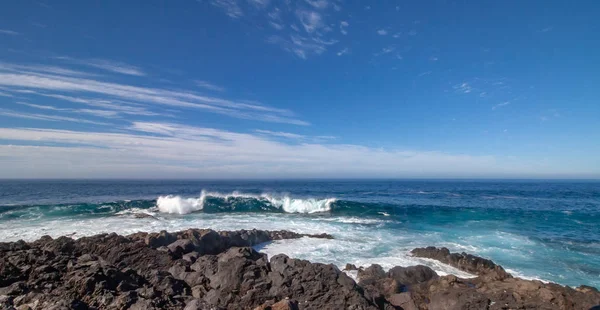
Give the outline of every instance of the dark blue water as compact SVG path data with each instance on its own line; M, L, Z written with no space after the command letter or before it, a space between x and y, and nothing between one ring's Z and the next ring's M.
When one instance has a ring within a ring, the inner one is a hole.
M551 281L573 286L583 284L600 287L600 182L520 181L420 181L140 181L0 181L0 240L34 239L46 234L55 236L74 233L74 237L104 232L130 233L137 231L175 230L191 227L209 227L217 229L259 228L264 229L288 229L303 232L328 232L336 235L336 240L324 243L305 240L275 243L262 250L270 254L283 252L293 256L342 265L348 262L359 264L379 263L386 266L427 263L440 272L457 272L446 267L407 256L407 252L414 247L427 245L446 246L454 250L471 252L493 259L517 275ZM146 213L153 217L137 218L135 213Z

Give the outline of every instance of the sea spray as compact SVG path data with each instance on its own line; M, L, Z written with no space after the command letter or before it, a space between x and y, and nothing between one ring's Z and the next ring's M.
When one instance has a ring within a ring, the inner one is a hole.
M278 197L268 194L262 194L258 195L235 192L229 194L225 194L217 192L210 192L202 191L200 197L196 198L185 198L173 195L161 196L157 199L157 206L160 212L174 214L186 214L198 211L203 210L207 199L218 199L227 204L229 201L229 206L240 199L249 200L253 200L255 204L260 205L262 210L272 207L283 211L287 213L312 213L327 212L331 211L331 205L337 200L334 198L318 199L312 198L303 199L297 198L292 198L288 196Z

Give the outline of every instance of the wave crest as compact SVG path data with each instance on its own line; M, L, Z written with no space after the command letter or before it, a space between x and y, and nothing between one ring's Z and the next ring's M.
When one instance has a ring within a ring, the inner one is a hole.
M200 198L189 198L185 199L179 196L168 195L166 196L160 196L157 200L157 206L160 212L166 213L177 214L186 214L201 210L203 209L205 197L203 193Z
M239 205L254 207L261 210L270 210L274 209L288 213L305 213L309 214L314 213L327 212L331 211L332 205L336 200L335 198L318 199L312 198L303 199L286 196L278 197L267 194L258 195L235 192L228 194L202 191L200 197L196 198L184 198L172 195L160 196L157 200L157 206L159 211L164 213L179 214L186 214L202 210L207 206L213 206L220 210L224 209L229 210L242 209L242 211L252 211L250 210L245 210ZM250 201L251 204L243 203Z

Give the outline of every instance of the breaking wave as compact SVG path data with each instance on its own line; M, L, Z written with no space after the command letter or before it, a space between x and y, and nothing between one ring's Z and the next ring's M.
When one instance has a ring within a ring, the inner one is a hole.
M320 199L310 198L303 199L286 196L279 197L267 194L258 195L235 192L228 194L224 194L216 192L202 192L199 198L184 198L172 195L162 196L157 199L157 206L160 212L176 214L186 214L202 210L211 212L236 211L280 211L288 213L305 213L309 214L313 213L328 212L332 210L332 204L337 200L333 198Z

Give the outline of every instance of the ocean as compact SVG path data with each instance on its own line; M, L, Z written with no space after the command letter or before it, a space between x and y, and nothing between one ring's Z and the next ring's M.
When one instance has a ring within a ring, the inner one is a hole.
M333 263L342 268L347 263L365 266L376 263L386 267L426 264L441 274L469 275L431 260L412 257L408 252L415 247L432 246L446 246L452 251L463 251L492 259L517 277L555 282L570 286L587 285L600 288L600 181L474 181L460 180L286 181L61 181L54 180L22 181L0 181L0 241L34 240L44 235L79 237L108 232L127 234L139 231L175 231L190 228L211 228L217 230L258 229L278 230L283 229L304 233L331 233L335 240L310 239L288 240L262 245L256 249L271 255L282 253L314 262Z

